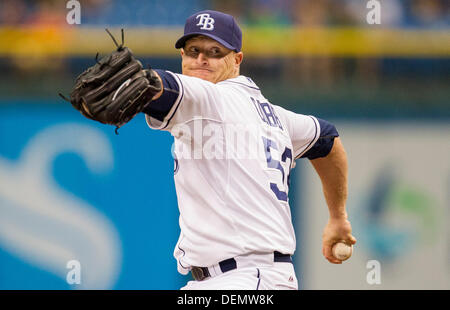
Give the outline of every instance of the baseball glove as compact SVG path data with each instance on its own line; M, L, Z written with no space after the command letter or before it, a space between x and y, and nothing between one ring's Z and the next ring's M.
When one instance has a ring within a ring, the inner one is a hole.
M106 124L116 125L116 134L118 128L130 121L136 114L140 113L151 100L161 89L161 84L155 72L151 69L143 70L143 66L139 61L135 59L130 49L124 46L123 28L122 31L122 44L118 45L111 33L106 29L108 33L112 38L118 49L98 61L98 53L96 59L96 64L86 70L77 77L69 99L60 94L65 100L72 102L72 106L83 114L87 118Z

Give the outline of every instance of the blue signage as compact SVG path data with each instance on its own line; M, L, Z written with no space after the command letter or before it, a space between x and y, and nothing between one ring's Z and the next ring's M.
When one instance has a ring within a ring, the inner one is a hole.
M173 139L169 133L151 130L145 122L144 115L140 115L114 133L115 128L86 119L68 104L45 104L37 101L24 104L0 104L0 289L180 289L188 279L177 273L175 260L172 255L179 233L177 200L173 181L174 161L171 150Z

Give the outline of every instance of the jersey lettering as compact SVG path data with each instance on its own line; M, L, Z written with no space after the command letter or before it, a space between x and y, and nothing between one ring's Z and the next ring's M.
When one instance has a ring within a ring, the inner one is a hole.
M279 119L270 103L266 102L262 102L257 99L250 97L262 121L269 125L273 127L277 127L283 130L283 128Z

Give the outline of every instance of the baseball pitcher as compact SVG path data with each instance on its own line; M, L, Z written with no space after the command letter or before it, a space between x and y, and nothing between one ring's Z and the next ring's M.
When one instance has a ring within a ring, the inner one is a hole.
M169 131L174 138L173 154L175 161L174 177L180 213L179 223L181 230L174 252L179 273L185 274L192 273L193 280L181 289L259 290L264 289L299 289L291 257L297 247L292 223L288 195L291 170L298 158L308 158L320 177L330 216L323 232L323 255L331 263L338 264L342 262L331 255L334 243L344 242L352 246L356 241L352 234L345 207L347 194L347 165L346 154L335 126L317 117L297 114L269 102L260 89L250 78L239 74L243 58L241 29L232 16L220 12L207 10L196 13L187 19L183 35L174 45L181 52L182 74L162 70L144 69L128 48L117 44L117 50L101 59L78 77L70 96L71 104L87 118L119 127L131 120L138 113L145 113L147 124L151 129Z

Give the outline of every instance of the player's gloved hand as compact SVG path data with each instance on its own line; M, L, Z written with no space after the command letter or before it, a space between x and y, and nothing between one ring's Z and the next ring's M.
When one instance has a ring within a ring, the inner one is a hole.
M119 46L112 35L111 36L117 46L117 50L97 61L95 65L89 68L77 77L73 88L70 95L70 101L73 107L78 110L86 117L100 122L106 124L116 125L117 129L132 119L136 114L140 113L151 100L161 89L161 84L159 79L153 70L143 70L142 64L135 59L130 49L121 45ZM123 40L123 29L122 31L122 42Z
M352 229L350 223L346 217L340 218L330 218L323 231L322 240L322 252L324 257L331 263L337 264L341 264L342 262L334 257L332 253L332 248L335 243L339 242L343 242L349 245L352 245L356 243L356 238L352 234Z

